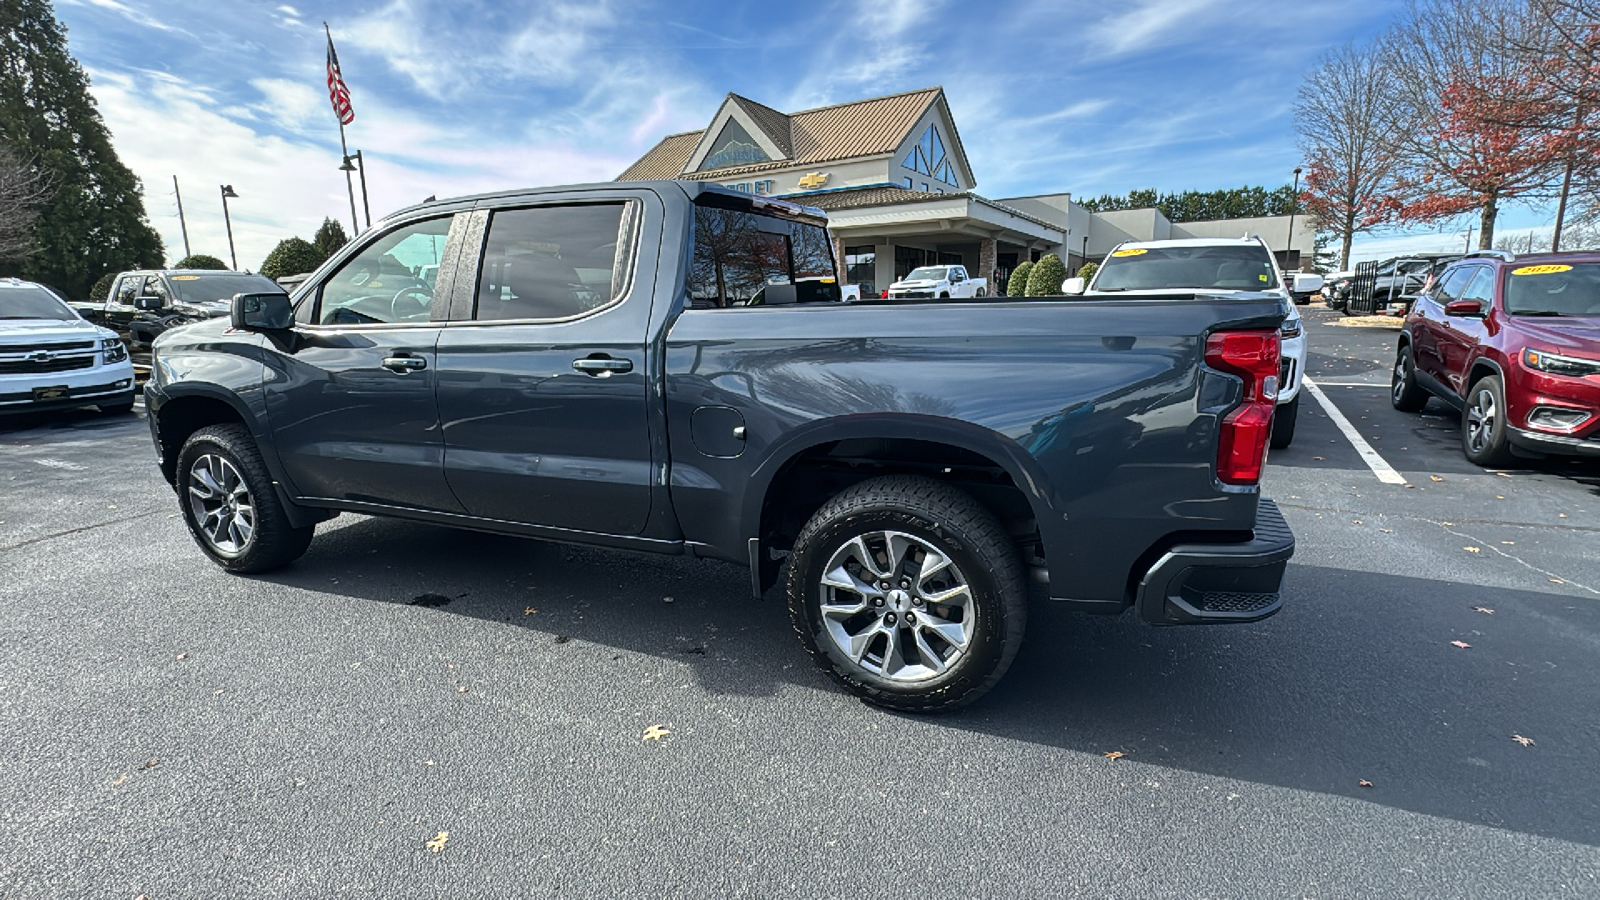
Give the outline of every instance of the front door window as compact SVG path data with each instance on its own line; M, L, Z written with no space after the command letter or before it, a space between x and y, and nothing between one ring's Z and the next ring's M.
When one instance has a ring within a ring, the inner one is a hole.
M344 263L322 286L311 322L322 325L356 325L424 323L431 319L433 293L452 218L444 216L403 226L378 238Z

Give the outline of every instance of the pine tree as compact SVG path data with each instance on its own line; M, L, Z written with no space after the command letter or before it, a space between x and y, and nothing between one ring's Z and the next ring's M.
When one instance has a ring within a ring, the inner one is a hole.
M1034 266L1034 262L1025 260L1014 269L1006 285L1006 292L1009 297L1026 296L1029 275Z
M312 243L324 261L350 241L343 228L341 223L331 218L326 218L315 233Z
M3 0L0 4L0 139L38 169L51 188L51 195L41 207L33 231L39 249L20 264L0 264L0 275L15 274L48 284L75 299L85 299L96 279L106 272L161 265L165 256L161 239L146 218L139 180L117 157L108 132L88 92L88 78L68 50L65 32L55 18L49 0Z
M1048 296L1059 295L1067 275L1066 267L1060 257L1053 253L1044 255L1033 267L1029 275L1026 292L1028 296Z

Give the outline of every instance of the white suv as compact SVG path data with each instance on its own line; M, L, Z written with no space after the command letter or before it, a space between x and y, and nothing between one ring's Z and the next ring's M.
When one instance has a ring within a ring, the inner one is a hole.
M135 380L127 349L114 332L88 322L57 295L44 286L11 278L0 279L0 414L94 405L104 413L129 413L134 403Z
M1257 236L1233 239L1205 238L1122 243L1113 250L1100 265L1086 291L1082 278L1068 279L1063 293L1106 297L1164 295L1176 292L1215 293L1247 292L1272 294L1281 298L1287 315L1280 329L1281 367L1279 391L1271 436L1272 448L1287 448L1293 440L1307 347L1300 314L1292 298L1296 294L1311 294L1322 287L1321 275L1295 274L1286 282L1266 244Z

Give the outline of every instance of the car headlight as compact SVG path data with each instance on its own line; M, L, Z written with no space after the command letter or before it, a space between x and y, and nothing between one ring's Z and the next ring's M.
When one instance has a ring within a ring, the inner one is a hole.
M1600 361L1573 357L1527 348L1522 352L1522 362L1529 368L1548 373L1579 377L1600 374Z
M101 349L104 356L104 363L109 364L123 361L128 358L127 348L118 337L101 340Z
M1280 329L1280 339L1292 339L1300 336L1302 332L1301 320L1298 318L1284 321Z

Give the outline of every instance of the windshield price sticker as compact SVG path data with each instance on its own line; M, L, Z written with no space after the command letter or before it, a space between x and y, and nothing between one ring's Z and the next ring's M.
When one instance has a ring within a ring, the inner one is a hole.
M1142 255L1148 251L1144 248L1129 248L1114 251L1111 256L1118 257L1124 257Z
M1257 279L1261 282L1266 283L1269 281L1269 277L1265 274L1259 274Z
M175 275L170 278L175 281L181 281L198 280L200 276L190 275Z
M1524 275L1534 275L1551 274L1569 271L1574 267L1570 265L1552 264L1545 265L1526 266L1512 270L1510 274L1519 276Z

